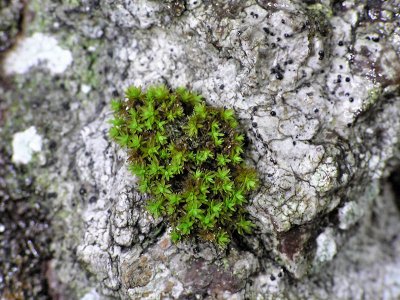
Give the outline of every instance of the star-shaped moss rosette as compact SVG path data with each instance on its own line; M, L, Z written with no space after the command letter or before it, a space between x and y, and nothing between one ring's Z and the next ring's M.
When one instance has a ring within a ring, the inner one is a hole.
M251 232L253 225L246 217L247 213L245 207L250 192L255 190L258 184L257 171L253 168L245 165L243 160L244 144L244 135L239 132L238 124L233 110L208 106L200 95L181 87L171 92L165 85L149 87L145 92L139 87L132 86L127 89L123 100L112 100L112 108L114 112L114 118L111 122L110 136L122 147L127 150L128 156L129 170L139 178L139 190L148 195L147 209L155 218L164 217L173 228L171 238L175 242L189 236L198 236L205 240L215 241L221 246L227 246L234 231L242 235Z

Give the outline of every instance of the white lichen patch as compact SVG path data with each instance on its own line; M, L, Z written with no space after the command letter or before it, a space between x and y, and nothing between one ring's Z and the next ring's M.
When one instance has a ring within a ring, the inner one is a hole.
M254 281L254 286L255 286L254 290L259 292L252 294L253 298L250 299L283 299L279 297L282 287L283 276L283 272L281 268L274 266L268 266L268 273L260 274ZM272 297L265 298L264 295L269 295Z
M331 261L336 254L337 252L337 246L334 238L334 234L332 228L328 228L318 236L316 240L317 244L317 248L315 258L315 262L316 264Z
M80 300L99 300L101 299L99 294L97 293L95 289L92 289L92 290L85 294Z
M359 204L353 201L347 203L341 208L340 208L338 213L339 219L339 228L343 230L347 230L348 229L352 226L363 216L364 212L362 208Z
M338 170L335 164L331 164L327 163L325 164L321 164L315 171L311 176L310 185L314 187L320 192L326 192L330 190L334 184L335 183L335 179L337 176Z
M12 162L19 164L26 164L30 162L34 153L41 151L42 147L42 138L37 132L35 127L31 126L31 127L24 131L14 134L12 144L13 151Z
M91 90L92 89L91 86L84 84L82 84L81 87L81 92L85 94L88 94Z
M28 72L31 68L39 65L49 70L51 74L58 74L63 73L72 62L73 58L71 52L60 47L57 40L54 37L46 35L42 33L36 33L30 37L21 40L14 51L10 52L6 59L5 58L4 70L6 74L23 74Z

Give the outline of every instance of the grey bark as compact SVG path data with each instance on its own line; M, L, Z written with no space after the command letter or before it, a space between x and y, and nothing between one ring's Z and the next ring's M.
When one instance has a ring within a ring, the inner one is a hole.
M28 173L36 178L36 184L57 195L45 203L52 211L53 242L50 248L55 252L48 271L51 292L65 299L395 299L400 297L400 230L396 174L399 165L400 79L400 1L241 1L175 0L163 1L135 0L65 1L60 4L46 0L34 0L25 7L26 24L18 43L4 55L2 97L9 113L4 132L9 138L31 126L35 126L44 145L27 165ZM202 94L210 105L230 107L236 111L250 144L245 159L259 171L262 185L249 204L250 217L257 226L253 235L234 239L226 252L202 240L171 244L168 225L162 219L154 220L145 210L145 199L135 189L135 180L126 169L124 151L115 146L108 137L111 97L121 97L124 89L131 84L146 86L161 82L172 88L185 86ZM12 149L15 164L19 164L16 149Z

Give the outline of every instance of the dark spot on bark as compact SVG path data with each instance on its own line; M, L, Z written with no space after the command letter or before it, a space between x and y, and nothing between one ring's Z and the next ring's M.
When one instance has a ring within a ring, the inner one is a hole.
M388 179L388 181L390 184L394 197L395 203L399 211L400 211L400 167L398 167L394 169L394 170L390 175Z
M375 42L379 42L380 40L380 38L378 37L372 37L372 41Z
M344 5L343 4L344 0L334 0L332 4L331 3L332 7L332 11L333 10L335 15L340 14L342 12L346 11L346 9Z
M235 277L230 269L219 268L214 264L209 263L202 259L197 259L192 262L186 269L183 279L184 285L189 286L193 289L193 293L200 293L204 290L205 286L210 292L213 296L217 295L223 291L229 291L232 293L236 292L242 287L239 279Z
M284 78L283 73L285 72L280 65L281 64L277 64L275 67L271 68L271 74L275 74L276 79L281 80Z
M51 192L47 193L47 198L56 198L58 194L55 192Z
M321 50L318 52L319 60L323 60L325 55L325 52L322 50Z
M97 202L97 200L98 200L96 196L92 196L91 198L90 196L89 203L92 204L94 203Z
M62 108L66 111L70 110L70 106L69 102L63 102L62 104Z
M290 260L294 260L297 256L301 255L305 255L306 252L309 253L313 252L308 250L311 246L310 239L313 235L311 226L303 225L305 226L300 226L294 227L288 231L280 234L279 237L280 242L279 247L279 251L287 256ZM278 273L279 278L280 277Z
M81 187L79 191L79 194L83 196L84 195L88 192L86 190L84 187Z
M57 144L54 140L50 140L49 145L49 149L51 150L55 150L57 146Z

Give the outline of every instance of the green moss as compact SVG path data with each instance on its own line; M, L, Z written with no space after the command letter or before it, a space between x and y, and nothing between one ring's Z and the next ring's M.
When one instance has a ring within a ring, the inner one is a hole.
M150 87L145 91L133 86L127 89L124 100L112 100L111 105L114 112L114 118L111 122L110 136L122 147L127 150L128 156L129 170L139 178L139 191L150 195L146 208L155 218L162 217L168 220L173 229L171 237L174 242L190 236L198 236L204 240L211 240L225 247L230 241L233 231L243 235L249 233L254 225L247 219L245 207L249 193L257 188L258 180L256 170L245 165L243 161L243 146L244 136L238 131L238 123L231 109L214 108L207 105L201 96L182 88L172 91L163 86Z

